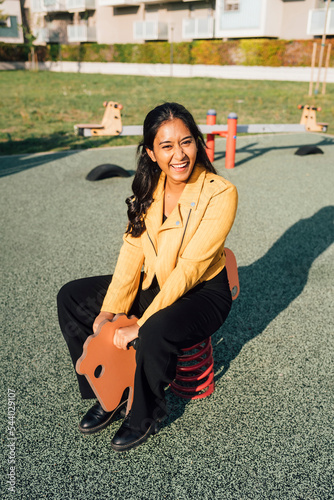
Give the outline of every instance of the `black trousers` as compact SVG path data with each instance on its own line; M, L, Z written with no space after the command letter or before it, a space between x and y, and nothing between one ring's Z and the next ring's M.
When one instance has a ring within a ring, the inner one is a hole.
M182 348L189 347L212 335L224 322L228 315L232 301L226 272L224 268L214 279L199 284L171 305L159 311L149 318L139 330L139 340L136 347L136 369L133 400L130 423L134 427L144 429L156 418L166 413L164 389L175 377L178 354ZM99 312L112 276L108 275L81 279L70 282L62 287L57 298L59 323L74 365L82 353L84 341L92 334L92 325ZM130 313L140 318L160 290L156 282L148 290L142 290L141 283ZM76 374L82 398L87 399L96 397L84 376Z

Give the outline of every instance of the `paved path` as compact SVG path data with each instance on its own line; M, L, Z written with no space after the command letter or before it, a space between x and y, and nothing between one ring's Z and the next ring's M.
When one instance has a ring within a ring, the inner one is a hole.
M237 255L241 290L225 325L213 337L216 390L205 400L185 402L168 393L168 405L172 412L159 433L141 447L116 455L109 442L121 423L117 421L97 435L82 436L77 429L78 421L91 403L80 400L71 362L57 323L56 294L62 284L71 279L110 272L115 264L126 222L126 197L130 194L133 177L107 179L96 183L86 181L85 176L96 165L109 162L118 164L129 170L134 169L136 146L1 158L0 207L4 222L0 250L3 269L0 291L3 316L0 358L0 392L3 402L1 467L0 487L3 499L114 500L125 498L132 500L333 500L333 282L334 247L332 243L334 140L326 134L294 134L239 137L237 141L236 169L224 170L225 140L217 139L215 165L218 171L238 187L239 207L235 223L226 243ZM15 391L15 461L16 493L11 495L7 490L11 436L7 424L7 389ZM318 145L325 154L301 157L294 154L304 144Z

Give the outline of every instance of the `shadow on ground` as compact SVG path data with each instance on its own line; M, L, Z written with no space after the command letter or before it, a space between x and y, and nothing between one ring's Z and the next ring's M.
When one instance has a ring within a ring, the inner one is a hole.
M288 146L268 147L265 148L261 147L257 147L258 142L253 142L255 143L247 144L243 147L237 148L236 153L240 154L241 153L248 154L249 156L240 160L235 162L235 167L240 166L250 161L260 157L264 155L270 151L275 151L278 153L283 150L292 149L297 151L298 147L305 146L305 143L297 145ZM312 146L316 146L321 148L321 146L334 146L334 139L330 138L324 138L320 141L312 144ZM215 154L215 161L225 158L225 152L219 152Z
M334 217L334 206L327 206L315 213L312 217L300 220L286 231L274 244L265 255L249 266L239 267L240 293L225 324L216 332L212 338L215 368L215 381L221 378L228 370L232 361L237 357L244 345L262 333L270 323L302 293L307 282L310 269L313 263L334 241L333 221ZM173 401L173 410L172 422L181 416L187 403L183 400Z
M29 155L38 153L73 150L78 150L108 146L112 146L114 137L108 136L104 137L84 138L68 132L58 132L48 136L36 137L32 137L22 140L11 140L10 136L7 141L0 140L0 155Z
M53 153L52 156L49 154L43 154L34 156L30 155L16 157L14 161L12 157L8 158L1 158L0 174L0 178L15 174L32 168L40 166L51 161L55 159L60 160L62 159L80 152L80 150L76 151L71 151L67 152Z

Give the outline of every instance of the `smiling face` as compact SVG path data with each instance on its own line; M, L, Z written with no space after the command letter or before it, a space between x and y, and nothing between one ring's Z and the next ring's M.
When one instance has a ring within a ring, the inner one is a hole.
M153 150L145 148L152 161L156 162L160 168L167 175L167 182L171 187L182 184L186 184L193 170L197 156L197 145L195 140L188 128L180 118L175 118L163 123L158 130L153 143Z

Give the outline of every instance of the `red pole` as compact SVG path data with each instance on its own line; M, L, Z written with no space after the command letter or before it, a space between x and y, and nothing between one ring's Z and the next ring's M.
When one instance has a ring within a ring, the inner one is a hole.
M213 163L214 159L215 145L215 138L214 134L207 134L206 149L207 147L207 155L211 163ZM216 117L217 113L214 109L210 109L207 113L207 122L206 120L207 125L215 125L216 123Z
M225 167L227 169L233 169L235 165L236 140L237 136L237 114L233 113L228 114L227 126L228 126L226 146Z

